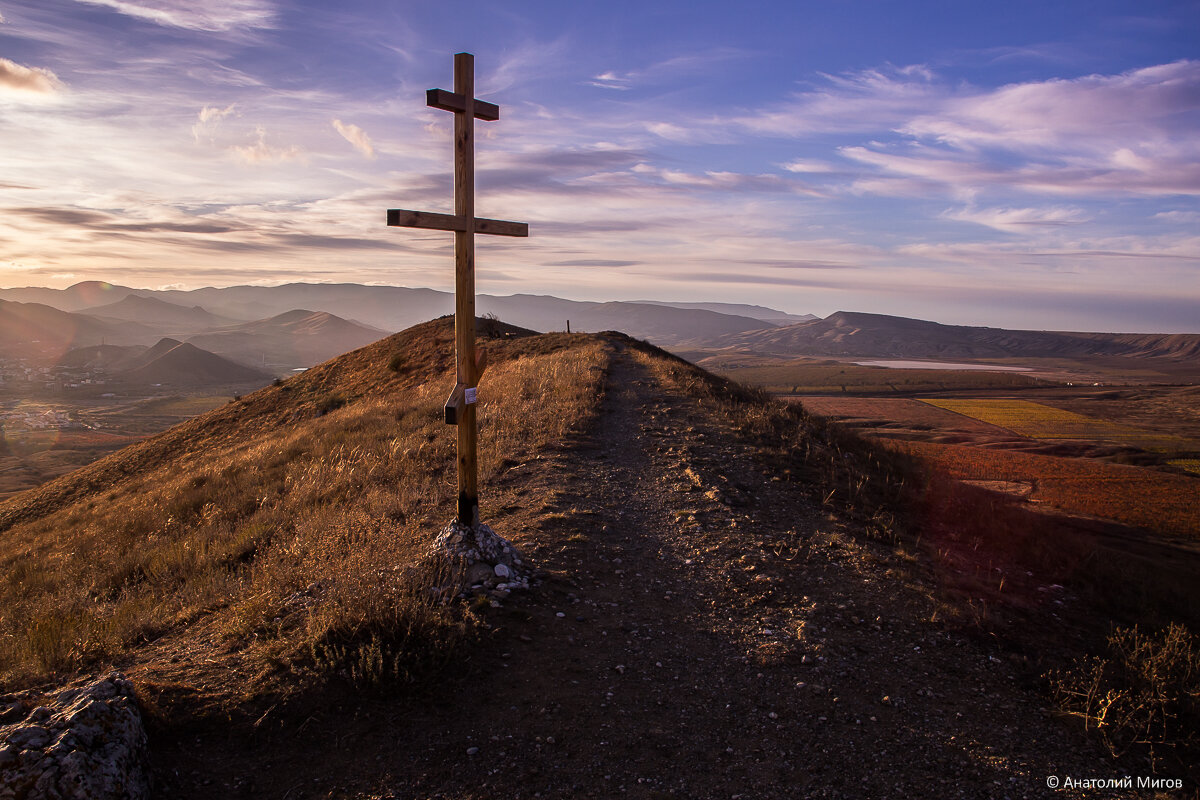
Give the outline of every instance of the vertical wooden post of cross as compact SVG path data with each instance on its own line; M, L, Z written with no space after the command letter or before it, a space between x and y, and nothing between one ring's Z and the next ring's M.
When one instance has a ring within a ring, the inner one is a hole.
M387 225L453 231L455 235L455 342L457 384L445 408L445 422L457 425L458 522L473 527L479 524L476 398L477 385L486 362L475 353L475 318L474 233L528 237L527 224L474 217L474 119L493 121L499 119L499 107L474 98L473 55L459 52L454 58L454 93L432 88L427 93L427 105L454 113L454 215L393 209L387 211Z
M455 171L454 186L454 214L465 222L464 230L455 230L455 347L458 382L473 392L479 378L475 354L474 193L474 90L473 55L459 52L454 58L454 92L465 99L464 110L454 114ZM478 525L477 444L476 402L463 402L462 417L457 426L458 519L461 523L473 526Z

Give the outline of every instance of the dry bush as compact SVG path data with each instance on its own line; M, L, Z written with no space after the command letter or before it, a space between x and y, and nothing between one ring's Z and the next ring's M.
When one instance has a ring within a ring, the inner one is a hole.
M360 684L391 677L407 680L430 668L469 636L470 621L462 611L436 605L426 592L435 575L407 570L453 513L455 434L442 420L442 405L454 382L449 323L443 319L345 356L166 432L27 494L25 504L0 504L0 637L0 688L22 685L108 661L135 662L160 637L188 636L189 626L203 618L224 643L265 665L285 665L306 675L343 675ZM493 360L480 385L480 482L484 492L500 471L558 445L592 420L602 389L606 355L602 345L589 337L555 335L486 344ZM391 369L398 352L404 355L404 369Z
M1144 634L1136 628L1116 628L1107 639L1108 653L1102 657L1094 657L1073 670L1053 673L1049 676L1053 693L1059 708L1069 715L1082 719L1088 729L1098 734L1116 757L1135 747L1145 747L1152 759L1170 752L1182 760L1195 764L1200 753L1200 641L1182 625L1173 623L1156 635Z

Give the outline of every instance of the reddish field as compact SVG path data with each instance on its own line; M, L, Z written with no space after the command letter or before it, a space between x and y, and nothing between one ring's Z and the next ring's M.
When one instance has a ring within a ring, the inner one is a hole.
M1111 464L1085 459L1056 457L967 446L888 440L886 444L914 455L940 472L960 480L1022 482L1033 484L1030 501L1044 503L1067 512L1102 518L1161 533L1200 541L1200 478L1168 474L1145 468Z
M943 409L919 400L896 398L861 398L805 396L798 398L803 407L810 412L836 420L859 420L875 422L894 423L899 425L941 431L963 431L994 435L1004 435L1010 432L986 422Z
M71 431L61 431L54 445L55 449L70 449L100 447L110 448L121 447L140 440L145 437L109 433L97 431Z
M8 447L14 451L30 453L50 449L60 450L96 448L115 449L140 440L145 437L137 435L118 434L92 430L66 429L43 429L7 436Z

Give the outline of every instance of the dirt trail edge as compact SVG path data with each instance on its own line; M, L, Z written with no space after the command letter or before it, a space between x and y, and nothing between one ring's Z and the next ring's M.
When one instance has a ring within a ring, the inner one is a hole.
M1015 662L931 619L933 604L900 575L912 572L890 548L862 542L787 481L772 480L732 430L681 388L662 383L635 349L614 338L602 418L589 439L554 456L546 468L561 492L539 528L514 538L548 577L532 592L512 595L486 615L491 627L467 677L452 680L433 697L397 698L334 693L300 724L263 724L250 733L206 728L160 744L157 776L163 797L531 798L1074 797L1084 793L1047 789L1050 776L1079 780L1121 777L1098 750L1052 717Z

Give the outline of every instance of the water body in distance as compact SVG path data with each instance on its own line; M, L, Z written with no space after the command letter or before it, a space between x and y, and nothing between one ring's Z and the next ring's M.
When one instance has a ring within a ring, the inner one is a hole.
M874 360L853 362L859 365L903 369L923 369L1002 372L1030 372L1033 368L1010 366L1002 366L951 362L904 360Z

